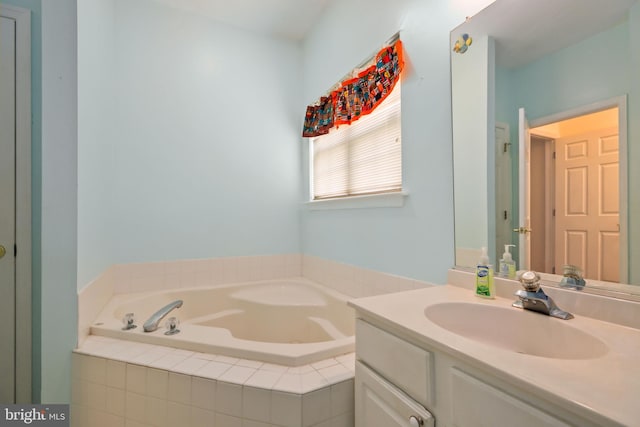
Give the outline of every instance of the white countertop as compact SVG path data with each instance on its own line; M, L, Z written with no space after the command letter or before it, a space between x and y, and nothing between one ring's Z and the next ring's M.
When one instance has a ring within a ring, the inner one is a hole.
M583 417L604 425L640 426L640 330L577 315L572 320L549 319L552 326L555 320L589 333L606 344L610 350L601 357L588 359L555 359L529 355L499 348L457 335L433 323L423 314L428 306L445 302L466 302L512 308L513 299L499 298L488 300L475 297L472 291L449 285L352 300L349 304L356 309L359 317L376 321L411 340L421 343L477 366L497 377Z

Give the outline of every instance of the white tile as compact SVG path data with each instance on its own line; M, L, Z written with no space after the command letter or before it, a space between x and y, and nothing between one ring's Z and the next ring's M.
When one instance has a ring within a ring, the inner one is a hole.
M273 391L272 397L271 423L284 427L298 427L302 426L302 397L298 394L286 393Z
M102 413L98 421L97 427L125 427L125 419L122 417L107 413ZM88 424L91 424L90 420Z
M282 372L278 372L266 371L260 369L249 378L244 384L246 386L256 387L266 389L272 389L279 380L283 374Z
M263 362L261 362L253 360L243 359L239 359L236 363L237 366L249 367L250 368L259 369L263 364Z
M311 372L315 371L314 370L314 368L310 365L301 365L303 366L291 367L287 369L287 373L292 374L303 374Z
M97 383L87 382L86 385L86 391L87 395L86 406L90 408L102 410L104 411L106 408L106 385Z
M171 352L168 348L162 348L158 347L148 351L130 360L130 362L146 366L149 366Z
M107 386L112 387L123 389L126 387L126 363L118 361L111 360L107 360Z
M125 407L126 419L142 423L146 423L146 399L144 395L126 391Z
M325 378L316 371L311 372L307 373L301 375L301 383L302 391L306 393L306 392L318 389L329 385L329 383L326 378ZM325 369L333 369L331 367Z
M217 355L209 353L202 353L196 352L190 357L194 358L206 360L211 361L216 360L214 359L218 356Z
M278 427L271 424L247 419L243 419L242 422L242 427Z
M191 405L206 410L215 411L215 406L216 382L217 381L198 377L192 377Z
M222 272L223 279L223 283L233 283L237 282L238 275L238 271L237 260L235 257L227 257L222 259L222 263L223 267Z
M87 405L86 397L87 393L86 392L86 386L88 382L84 381L80 379L73 378L71 385L71 403L78 405Z
M188 358L189 357L193 356L195 353L195 352L189 350L179 349L172 349L170 354L184 356Z
M120 416L125 416L125 392L123 389L108 387L106 389L106 411L112 414Z
M161 399L167 399L168 393L168 387L169 375L168 371L151 368L147 368L147 375L146 388L148 396L155 397Z
M261 260L261 280L269 280L287 277L285 276L286 266L286 255L274 255L272 256L263 256Z
M179 363L172 368L172 371L185 374L192 375L209 362L207 360L191 357Z
M141 394L146 394L146 367L133 364L127 364L126 369L126 389L131 392Z
M330 387L326 387L303 395L302 400L302 409L303 427L309 427L315 424L322 422L331 418L331 392Z
M218 362L225 363L233 365L234 365L241 359L237 358L223 355L217 355L214 360Z
M245 386L243 389L242 416L245 419L249 419L257 421L268 422L270 421L271 407L271 391L259 388L249 387Z
M331 415L335 417L335 416L354 411L354 380L349 380L334 384L331 387Z
M167 424L167 401L162 399L158 399L153 397L146 397L146 422L150 425L156 427L173 427L173 425Z
M191 404L191 376L170 372L169 371L168 392L168 400L189 405Z
M332 420L331 427L353 427L355 422L354 414L353 412L349 412L338 416L333 418Z
M167 426L173 427L176 426L184 427L188 427L192 426L191 419L191 406L175 402L168 401L167 404ZM199 427L198 425L193 427Z
M222 413L216 413L216 418L215 424L216 426L233 427L242 427L242 419L237 417L230 416Z
M210 260L211 278L211 285L216 285L224 283L223 270L224 270L223 261L221 258L214 258Z
M264 363L260 368L260 370L274 372L283 373L287 372L288 368L287 366L275 364L268 363Z
M336 357L336 360L344 366L351 370L355 370L355 353L350 353Z
M194 374L201 377L212 379L217 379L225 372L230 369L234 365L213 361L207 363Z
M284 392L295 393L299 394L302 393L302 386L301 375L297 374L284 373L274 386L273 389Z
M232 384L220 381L217 382L216 397L216 412L218 412L238 417L242 417L242 386L237 384Z
M126 361L130 361L139 356L148 352L151 347L149 344L131 342L127 342L123 344L122 349L118 349L118 352L115 356L120 360Z
M334 384L333 383L347 380L354 377L353 371L349 370L345 366L341 364L336 365L332 366L318 370L318 373L330 383Z
M329 358L331 359L327 359L316 362L311 364L312 367L317 370L328 367L333 366L339 363L335 358Z
M241 366L233 366L223 374L220 376L219 380L231 383L240 384L244 384L257 370L253 368L249 368Z
M71 358L72 379L82 379L82 369L83 359L88 356L79 353L73 352L72 351Z
M92 382L102 384L106 384L106 359L99 357L88 356L83 359L81 377L86 380Z
M196 407L192 407L192 416L191 423L192 421L192 426L197 427L215 427L215 412L208 410Z
M89 425L88 418L88 408L85 406L77 404L70 404L70 427L84 427Z
M149 362L149 366L160 369L165 369L169 370L189 357L185 355L169 353L150 363Z

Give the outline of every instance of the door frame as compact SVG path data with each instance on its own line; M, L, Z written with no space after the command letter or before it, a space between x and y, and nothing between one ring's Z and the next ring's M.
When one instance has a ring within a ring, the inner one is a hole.
M15 398L17 403L28 403L32 401L31 383L32 379L32 306L31 302L32 288L32 251L31 230L32 226L31 195L31 29L31 12L26 9L0 3L0 15L15 21L16 25L16 148L16 213L15 217L16 245L17 250L15 259L16 267L16 321L15 328L16 332L15 365L16 373Z
M581 106L558 113L533 120L528 124L533 128L568 119L612 108L618 108L618 113L619 171L620 235L620 283L628 283L629 279L628 238L628 157L627 153L628 149L627 99L627 94Z

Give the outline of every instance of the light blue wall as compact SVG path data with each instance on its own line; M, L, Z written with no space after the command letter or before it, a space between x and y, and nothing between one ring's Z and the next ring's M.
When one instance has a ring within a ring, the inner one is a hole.
M118 127L114 120L116 112L116 77L115 20L116 4L115 0L83 0L78 3L78 195L78 282L82 287L113 263L114 255L113 235L115 227L113 211L114 200L112 187L114 180L116 132Z
M270 38L215 23L210 19L166 7L152 0L96 2L103 10L81 7L81 28L90 36L80 44L81 104L85 99L90 108L81 114L80 133L79 271L78 288L83 287L109 264L229 256L295 253L300 251L298 207L300 200L300 47L294 42ZM107 101L96 106L95 99Z
M638 212L640 204L640 180L636 165L640 164L640 152L637 148L640 132L640 124L638 102L639 92L637 78L640 73L638 54L640 47L640 5L635 5L631 12L629 19L610 29L517 69L499 71L498 87L502 88L497 97L496 119L510 123L512 141L517 141L517 112L519 107L525 107L529 121L581 106L623 95L628 95L628 131L629 201L630 283L640 283L640 264L632 261L640 256L640 216ZM513 167L515 183L517 181L517 163ZM518 221L517 203L514 207L514 219ZM518 156L516 143L513 158L516 163Z
M464 13L454 10L448 1L405 0L392 2L379 0L366 1L348 0L331 3L312 32L305 40L303 47L303 104L299 106L298 120L302 119L305 104L313 102L356 65L378 50L384 41L400 29L405 49L406 68L402 88L403 185L410 193L403 208L386 208L316 211L302 210L302 240L304 253L377 270L442 283L446 282L446 269L454 263L450 79L449 70L449 30L464 21ZM308 145L303 140L303 175L305 182L302 197L308 201Z
M617 26L558 52L547 56L524 67L513 71L512 86L514 104L526 107L528 118L531 120L608 98L628 93L630 72L629 63L630 54L627 22L623 22Z
M42 1L42 130L41 201L41 324L41 379L40 400L46 403L67 403L70 399L71 367L71 351L75 347L77 338L77 295L76 291L77 263L77 110L76 1L72 0Z

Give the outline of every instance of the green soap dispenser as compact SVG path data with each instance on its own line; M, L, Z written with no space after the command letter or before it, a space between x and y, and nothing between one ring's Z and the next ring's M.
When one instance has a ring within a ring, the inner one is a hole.
M516 273L516 265L508 248L516 246L512 244L505 244L505 250L499 264L499 269L498 276L511 279L515 279Z
M495 298L495 291L493 279L493 267L490 263L487 251L487 247L482 247L482 254L479 262L476 268L476 279L475 294L480 297L487 298Z

